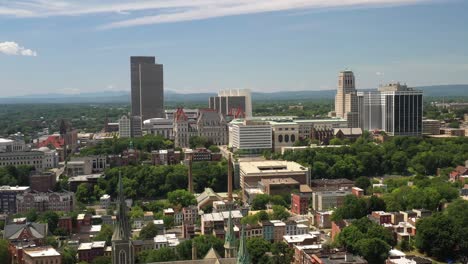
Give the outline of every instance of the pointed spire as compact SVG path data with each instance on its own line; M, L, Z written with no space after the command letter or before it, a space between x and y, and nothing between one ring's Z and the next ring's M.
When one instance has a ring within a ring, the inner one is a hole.
M125 201L123 190L123 183L121 175L121 173L119 170L118 194L117 205L117 221L112 238L113 241L125 241L129 240L130 234L130 229L128 224L127 213L127 207Z
M227 225L227 229L225 237L225 241L224 245L225 251L225 256L226 258L230 258L235 257L236 244L236 240L233 226L231 210L229 210L229 216Z
M242 225L241 234L240 240L238 253L237 258L237 264L251 264L250 256L247 249L245 234L245 225Z

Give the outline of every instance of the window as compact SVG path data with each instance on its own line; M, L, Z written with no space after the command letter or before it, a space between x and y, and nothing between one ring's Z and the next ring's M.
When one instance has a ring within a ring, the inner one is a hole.
M295 140L295 135L291 135L291 142L293 142L294 144Z
M283 136L281 135L278 136L278 140L281 144L283 141Z
M289 141L289 135L285 135L285 142L288 143Z

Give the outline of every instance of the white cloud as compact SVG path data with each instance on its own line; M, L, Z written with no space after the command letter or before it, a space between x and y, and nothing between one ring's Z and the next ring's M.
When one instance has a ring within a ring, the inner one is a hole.
M280 11L321 9L326 8L373 7L412 4L435 0L141 0L137 1L131 0L17 0L0 3L0 16L31 17L72 16L95 14L115 14L119 20L119 15L125 14L132 17L131 18L109 23L99 27L105 29L174 22L197 20L228 16L259 13Z
M37 52L30 49L27 49L21 46L20 46L15 42L8 41L6 42L0 42L0 53L2 53L8 55L12 55L31 56L37 56Z

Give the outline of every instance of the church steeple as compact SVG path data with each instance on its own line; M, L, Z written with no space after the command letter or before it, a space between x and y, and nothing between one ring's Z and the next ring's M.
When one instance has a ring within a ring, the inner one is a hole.
M132 245L130 239L130 229L128 220L127 215L127 208L123 192L123 184L121 174L119 171L118 195L117 204L117 221L114 227L114 232L112 238L112 264L134 264L134 254Z
M242 225L241 234L240 240L238 253L237 256L237 264L251 264L250 256L247 249L245 234L245 225Z
M232 258L236 257L236 240L232 221L232 217L231 210L229 210L229 216L227 225L227 229L225 237L225 241L224 245L225 251L225 257L228 258Z

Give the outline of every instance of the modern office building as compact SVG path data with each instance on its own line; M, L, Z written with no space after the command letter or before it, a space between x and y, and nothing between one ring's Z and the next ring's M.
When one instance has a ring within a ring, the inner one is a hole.
M439 135L440 133L441 124L440 120L432 120L428 119L422 121L423 127L423 134L430 135Z
M372 131L373 130L382 130L391 136L421 136L423 132L423 123L422 119L423 111L423 104L422 91L413 89L399 83L392 83L381 87L376 91L358 92L358 100L359 126L364 130Z
M238 150L249 153L256 154L262 153L263 151L272 149L272 127L269 122L245 120L241 123L235 123L229 126L229 146L233 148L237 151Z
M378 89L384 99L382 112L383 116L383 129L391 136L422 136L423 97L423 91L413 89L399 83L392 83Z
M215 96L209 98L209 108L216 110L220 113L225 117L230 117L230 119L234 118L243 117L249 118L252 117L252 110L251 91L248 89L229 89L227 90L222 90Z
M155 63L155 57L132 56L130 57L131 79L131 116L140 116L142 121L152 118L164 118L164 92L163 69L163 65Z
M338 86L337 93L335 99L335 111L336 117L343 118L348 121L348 127L358 127L358 118L357 97L355 85L355 77L352 71L343 71L339 73L338 82Z

